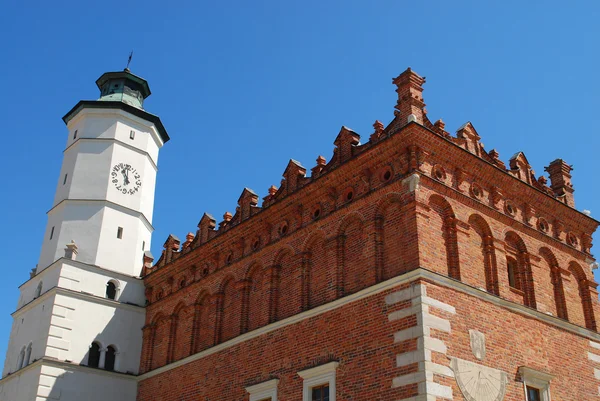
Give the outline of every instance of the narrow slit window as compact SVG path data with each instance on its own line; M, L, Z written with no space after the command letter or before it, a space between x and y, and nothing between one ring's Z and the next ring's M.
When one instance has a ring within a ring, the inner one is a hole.
M54 231L55 227L54 226L51 228L51 232L49 238L51 240L53 239Z
M75 130L73 136L73 140L75 140L77 138L78 130Z
M144 252L145 248L145 241L143 241L142 245L142 249Z
M63 181L63 185L65 185L67 181L68 175L69 174L65 174L64 177Z
M130 132L130 138L132 141L135 137L135 132L136 131L132 130Z
M117 237L118 239L122 239L123 233L123 229L122 227L118 227L117 233Z
M507 260L507 264L508 276L509 286L516 289L520 289L519 281L517 275L517 263L515 259L510 258L508 259Z

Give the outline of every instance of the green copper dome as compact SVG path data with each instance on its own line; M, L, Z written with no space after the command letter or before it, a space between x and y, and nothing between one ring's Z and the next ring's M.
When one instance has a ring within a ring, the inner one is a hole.
M118 72L108 72L103 74L96 82L97 85L101 92L100 101L119 101L141 109L143 109L143 101L151 94L149 86L146 80L133 74L127 67L124 71Z

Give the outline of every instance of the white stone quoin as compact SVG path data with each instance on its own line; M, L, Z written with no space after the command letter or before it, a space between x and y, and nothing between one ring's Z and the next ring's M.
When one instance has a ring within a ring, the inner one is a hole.
M20 296L16 306L0 387L0 401L83 400L135 401L142 340L142 328L145 322L145 299L143 282L140 278L144 252L150 250L155 186L159 150L169 138L157 117L143 110L143 101L150 93L147 82L127 71L106 73L96 82L102 93L98 101L81 101L63 118L68 128L66 145L53 204L49 210L38 266L30 279L20 286ZM29 270L28 266L21 266L25 275Z

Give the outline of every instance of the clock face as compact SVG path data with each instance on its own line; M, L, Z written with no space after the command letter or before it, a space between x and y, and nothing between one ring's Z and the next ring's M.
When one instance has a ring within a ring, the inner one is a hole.
M111 171L111 181L115 186L117 190L123 194L133 195L138 191L142 184L140 175L135 168L134 168L129 164L123 163L119 163L114 165Z

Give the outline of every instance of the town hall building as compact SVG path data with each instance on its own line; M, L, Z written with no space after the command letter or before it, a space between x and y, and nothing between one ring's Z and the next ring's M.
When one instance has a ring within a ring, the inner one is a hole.
M149 253L158 151L170 139L159 118L143 109L143 100L151 94L148 83L128 70L103 74L96 82L101 93L97 101L81 101L63 118L68 128L66 148L37 268L21 286L0 386L0 401L59 400L179 401L184 400L309 401L362 400L427 401L567 401L600 399L600 304L592 270L598 266L591 253L592 237L600 222L576 210L570 165L560 158L547 163L547 177L536 175L523 152L516 152L505 164L496 150L486 150L474 125L468 121L451 135L441 120L430 122L422 95L425 79L409 68L393 80L398 97L392 121L386 125L377 120L365 137L344 126L333 140L333 156L328 160L320 155L309 169L292 159L284 169L279 187L271 186L262 198L248 187L242 190L235 213L225 212L221 220L199 210L198 230L182 239L170 234L156 259Z

